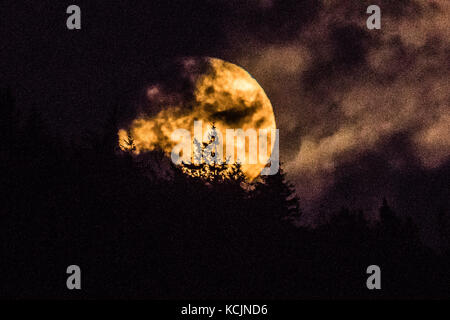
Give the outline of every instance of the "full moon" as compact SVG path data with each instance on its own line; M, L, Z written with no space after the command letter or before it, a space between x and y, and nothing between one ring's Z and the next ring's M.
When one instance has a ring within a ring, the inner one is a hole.
M144 88L143 97L139 103L137 116L125 126L119 130L119 145L124 151L127 147L125 141L132 136L134 142L133 153L138 154L158 149L163 151L169 156L177 141L172 140L172 133L177 129L186 129L194 136L194 121L202 121L203 132L208 132L213 124L224 138L226 134L226 129L242 129L245 133L249 129L256 130L265 129L269 131L276 128L275 119L271 102L258 82L244 69L232 63L227 62L220 59L208 58L185 58L177 61L176 76L170 76L163 81L149 84ZM266 164L259 161L255 164L250 164L244 161L241 169L250 181L259 176ZM269 157L273 147L269 138L267 144L268 155L262 155ZM246 135L245 142L245 150L247 160L249 139Z

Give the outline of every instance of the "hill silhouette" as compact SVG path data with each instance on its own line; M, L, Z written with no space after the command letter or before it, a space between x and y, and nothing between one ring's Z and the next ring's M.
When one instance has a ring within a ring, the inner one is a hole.
M47 134L47 125L35 109L20 115L14 107L14 98L9 90L2 90L0 111L0 133L3 138L0 147L1 178L0 187L0 242L1 258L0 268L1 298L251 298L324 298L449 297L449 215L444 209L440 217L442 245L437 251L426 247L419 238L417 228L410 220L401 218L380 195L379 219L375 223L366 219L364 212L337 207L334 215L317 228L297 227L294 222L301 214L300 200L282 172L250 182L246 181L238 164L228 165L228 179L204 179L183 172L186 168L172 166L170 178L152 175L143 162L117 147L117 120L114 112L105 124L101 134L87 137L82 145L68 145ZM66 289L66 267L72 264L80 265L82 272L83 290L75 292ZM366 268L374 263L382 269L382 291L371 291L366 288ZM147 159L156 168L159 157L157 152Z

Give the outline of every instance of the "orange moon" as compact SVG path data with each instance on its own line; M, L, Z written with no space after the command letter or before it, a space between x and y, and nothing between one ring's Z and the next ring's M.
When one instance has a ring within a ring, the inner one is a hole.
M123 142L131 135L136 145L133 153L137 154L158 149L163 150L169 157L173 148L178 142L171 139L172 133L177 129L185 129L191 132L193 138L194 121L202 120L203 132L207 132L213 122L224 138L226 129L242 129L245 133L246 129L268 129L270 135L270 130L276 128L275 119L271 102L260 85L249 73L239 66L220 59L209 58L186 58L181 61L181 75L184 80L189 82L191 86L189 98L159 83L148 85L145 89L145 102L138 115L125 127L118 131L120 148L125 149ZM257 177L265 166L265 163L249 164L243 162L242 167L243 173L251 180ZM147 105L157 105L159 111L151 113L145 111ZM246 157L248 160L248 137L245 138L245 147ZM268 144L269 156L272 147L269 139Z

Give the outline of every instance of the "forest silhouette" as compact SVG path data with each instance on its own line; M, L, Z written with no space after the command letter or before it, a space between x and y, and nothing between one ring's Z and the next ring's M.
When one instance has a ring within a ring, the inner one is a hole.
M216 177L205 179L194 174L186 174L186 170L203 170L199 168L171 165L169 177L160 177L155 170L163 156L157 151L144 161L132 156L132 137L128 140L129 148L124 151L118 148L117 112L112 112L98 135L87 135L81 144L69 144L49 134L48 126L37 110L17 111L11 90L2 90L0 110L0 163L1 167L0 200L0 298L144 298L163 299L186 298L247 298L262 299L331 298L441 298L450 296L450 262L448 213L443 211L440 217L441 248L430 249L423 244L411 219L400 218L380 195L379 219L375 222L368 221L364 212L337 207L334 215L315 228L296 226L293 222L301 216L300 203L283 171L248 182L237 164L228 164L226 179ZM66 290L66 267L73 264L79 265L82 271L82 290ZM382 290L368 290L366 286L366 268L373 264L381 267Z

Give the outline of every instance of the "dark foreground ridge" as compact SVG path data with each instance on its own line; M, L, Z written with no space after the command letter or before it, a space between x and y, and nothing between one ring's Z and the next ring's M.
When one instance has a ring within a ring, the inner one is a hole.
M432 251L419 241L417 229L410 220L400 219L385 200L380 209L380 220L370 224L363 213L342 208L326 223L314 229L296 227L290 222L301 214L291 186L286 181L282 172L243 187L240 169L235 167L231 179L206 181L184 175L179 168L173 168L171 179L162 179L145 172L146 163L134 161L132 155L117 150L117 128L113 116L105 125L101 136L87 137L82 145L68 146L48 135L46 126L35 110L19 117L11 93L3 91L1 99L0 133L3 139L0 145L1 180L0 185L0 247L1 253L0 278L2 298L153 298L157 299L188 298L241 298L264 299L282 298L427 297L450 297L448 215L444 210L440 216L442 248ZM82 268L82 291L66 289L66 267L74 263ZM380 266L382 273L382 290L367 290L366 285L366 268L373 264Z

